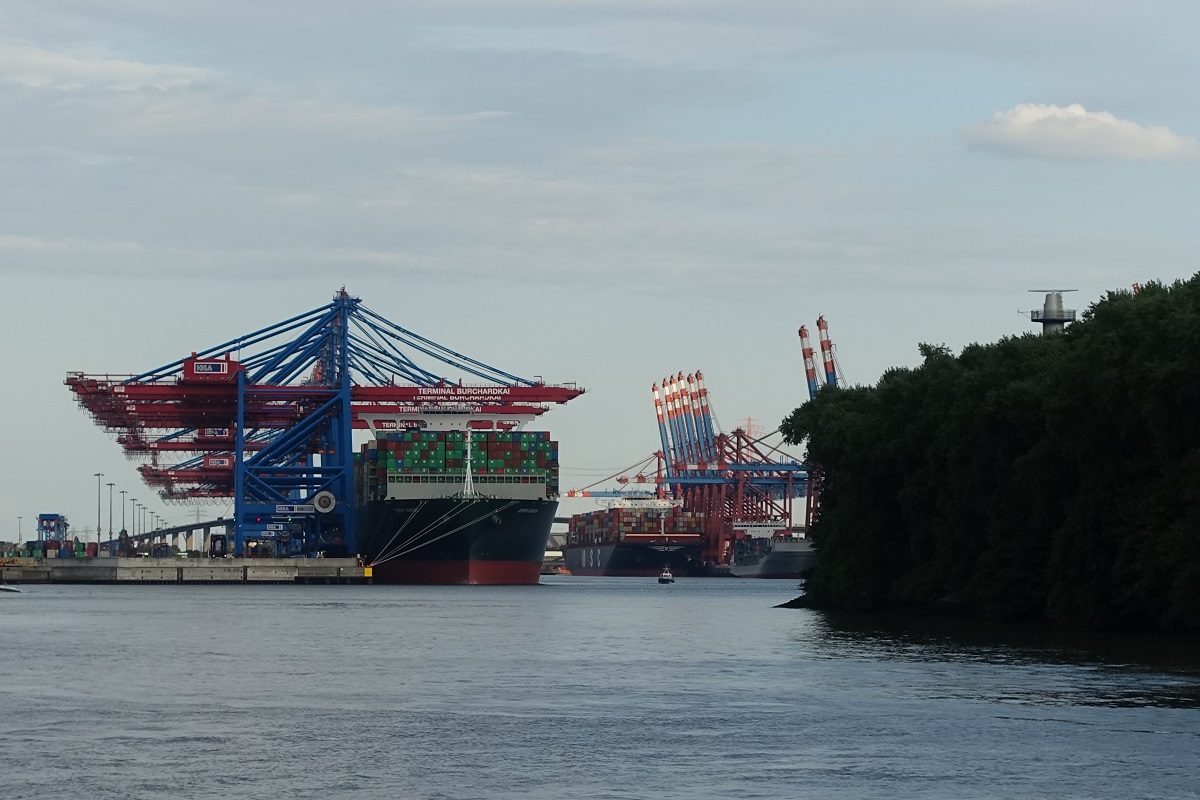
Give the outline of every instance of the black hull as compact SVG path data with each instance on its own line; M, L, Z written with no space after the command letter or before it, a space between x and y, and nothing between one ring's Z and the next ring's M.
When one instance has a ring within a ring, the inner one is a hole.
M359 506L357 524L359 553L372 570L375 583L463 584L537 584L558 503L546 500L433 498L424 500L380 500Z
M622 542L604 544L568 545L562 549L567 568L572 575L628 577L658 577L666 566L677 577L702 574L700 562L700 549L698 545L658 545Z
M816 554L808 541L776 543L771 549L764 553L758 553L737 558L730 568L731 574L735 577L777 579L795 579L802 578L815 562Z

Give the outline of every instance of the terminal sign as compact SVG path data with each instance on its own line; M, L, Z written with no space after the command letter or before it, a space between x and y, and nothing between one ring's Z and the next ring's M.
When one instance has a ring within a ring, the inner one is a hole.
M197 361L194 365L194 371L198 374L226 374L228 369L228 362L224 361Z
M287 505L281 504L276 506L276 514L313 514L316 512L315 505L309 504Z

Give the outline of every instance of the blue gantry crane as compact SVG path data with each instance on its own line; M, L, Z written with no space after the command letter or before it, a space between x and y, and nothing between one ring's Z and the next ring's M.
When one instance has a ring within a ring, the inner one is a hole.
M584 392L573 384L551 385L498 370L388 321L342 289L325 305L154 369L127 377L70 372L64 382L99 425L113 432L128 456L150 459L139 471L167 502L234 501L234 554L247 554L253 548L268 548L272 554L356 553L354 428L375 432L413 428L482 430L514 428ZM170 454L194 454L166 467L159 460ZM453 378L439 374L448 367L463 377Z

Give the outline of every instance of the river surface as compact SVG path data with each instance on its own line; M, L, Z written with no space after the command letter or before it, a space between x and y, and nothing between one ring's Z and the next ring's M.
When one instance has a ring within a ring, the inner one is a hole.
M65 798L654 798L1200 798L1200 655L1187 643L1115 637L1067 638L1014 630L831 617L814 611L772 608L798 594L794 581L686 579L661 587L653 580L554 576L535 587L230 586L26 586L24 594L0 594L0 799Z

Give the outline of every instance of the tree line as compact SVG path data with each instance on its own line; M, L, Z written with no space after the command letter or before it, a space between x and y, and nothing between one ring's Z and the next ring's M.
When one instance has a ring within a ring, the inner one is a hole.
M967 614L999 621L1043 620L1063 626L1200 633L1200 274L1188 280L1108 293L1059 334L1010 336L994 343L969 345L957 356L945 347L920 344L921 366L888 370L874 386L827 387L785 419L782 431L791 444L807 443L809 461L822 475L819 517L809 534L819 555L806 587L810 605L840 610L918 609Z

